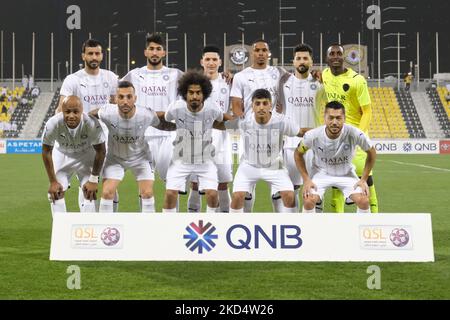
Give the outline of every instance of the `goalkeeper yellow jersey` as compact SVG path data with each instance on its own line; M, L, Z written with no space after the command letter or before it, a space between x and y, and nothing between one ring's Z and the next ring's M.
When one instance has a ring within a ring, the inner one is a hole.
M347 71L337 76L333 75L329 67L322 72L322 78L328 102L333 101L339 101L345 106L346 118L346 123L359 128L362 115L362 111L361 106L366 106L371 104L371 102L367 84L365 78L350 68L347 68Z

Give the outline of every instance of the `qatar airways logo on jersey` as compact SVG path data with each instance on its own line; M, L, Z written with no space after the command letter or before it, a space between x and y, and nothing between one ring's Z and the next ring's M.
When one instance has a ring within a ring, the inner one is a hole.
M88 103L92 105L103 105L107 103L108 103L109 99L108 100L108 95L87 95L89 96L84 96L83 99L86 103Z
M58 141L60 147L63 148L77 150L77 149L81 149L87 146L87 142L86 141L78 143L68 142L62 142Z
M328 101L337 101L342 102L346 101L346 96L341 94L327 92Z
M140 136L124 136L112 135L113 139L118 142L124 144L133 144L142 139L142 137Z
M314 97L289 97L288 100L289 103L295 106L302 107L306 107L313 106L314 104Z
M147 95L148 96L167 96L167 87L165 86L145 86L141 87L141 92Z
M349 157L347 156L343 156L345 157L337 157L331 158L321 157L320 160L324 163L328 165L339 165L347 163L349 163Z

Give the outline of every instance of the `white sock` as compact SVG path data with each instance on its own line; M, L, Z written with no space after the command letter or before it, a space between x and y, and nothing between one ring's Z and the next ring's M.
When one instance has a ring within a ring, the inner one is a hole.
M254 195L250 194L252 193L247 193L245 197L244 206L244 212L252 212L254 201Z
M355 212L360 213L371 213L370 206L369 207L369 208L365 210L366 209L361 209L358 207L357 206L357 211Z
M80 212L96 212L96 205L94 200L92 200L84 199Z
M283 206L281 196L279 192L276 192L276 193L272 195L272 202L273 212L281 212Z
M164 209L163 207L162 212L165 213L173 213L177 212L177 209L176 208L170 209Z
M113 212L118 212L119 210L119 195L117 190L116 190L113 202Z
M53 217L53 213L58 212L66 212L66 208L65 199L63 198L58 200L55 200L54 204L53 202L50 203L52 214Z
M151 198L144 199L146 198L141 198L142 207L141 212L147 213L151 213L155 212L155 202L154 197L151 197Z
M198 190L193 190L191 189L189 194L188 201L188 212L200 212L201 210L201 195L200 195Z
M81 210L83 210L83 206L85 198L84 195L83 191L81 187L81 185L78 189L78 203L80 211L80 212L84 212Z
M308 210L304 208L304 205L303 208L302 213L316 213L316 212L315 208Z
M218 208L217 206L216 208L210 207L207 205L207 207L206 212L209 213L213 213L217 212Z
M230 208L231 197L228 188L225 190L218 190L219 206L220 212L229 212Z
M294 212L299 212L299 188L295 189L294 190L294 195L295 207L296 211Z
M294 213L298 212L296 208L297 207L294 207L290 208L286 207L282 204L279 212L284 213Z
M230 207L230 213L244 213L244 208L238 209L234 209Z
M113 200L107 200L103 198L101 198L100 203L99 212L114 212L113 209Z

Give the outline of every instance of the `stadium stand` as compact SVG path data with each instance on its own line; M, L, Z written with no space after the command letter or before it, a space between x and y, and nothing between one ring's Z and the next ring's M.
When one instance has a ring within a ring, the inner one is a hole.
M36 96L32 95L30 90L27 90L23 87L17 87L13 90L2 87L0 90L0 108L1 112L0 117L0 137L9 138L17 138L19 135L34 105Z
M406 90L402 89L395 89L395 95L397 99L399 107L401 112L409 134L409 138L426 138L424 130L412 98L410 92Z
M41 138L45 125L49 118L53 116L55 113L56 108L58 107L60 95L60 88L58 88L55 92L44 119L41 125L41 127L36 137L39 138Z
M369 92L371 96L372 104L372 110L373 114L369 130L371 138L409 138L409 134L393 89L389 87L370 87Z
M426 89L427 94L432 105L440 126L445 135L446 138L450 138L450 120L449 122L450 114L450 109L449 102L445 100L445 95L446 89L441 87L437 88L431 87Z

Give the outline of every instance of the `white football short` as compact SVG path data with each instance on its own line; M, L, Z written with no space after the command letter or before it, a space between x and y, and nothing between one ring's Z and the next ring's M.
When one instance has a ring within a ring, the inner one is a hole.
M63 187L64 191L66 191L70 183L71 178L74 173L80 182L80 186L83 186L88 180L91 174L96 152L94 149L82 153L72 154L68 155L60 152L57 148L53 148L52 153L52 158L55 172L57 180Z
M199 190L217 190L218 185L217 172L217 168L215 164L211 161L201 164L185 164L178 162L172 162L167 172L166 189L172 190L176 190L184 192L186 191L186 184L191 175L197 177L199 185Z
M328 175L322 172L317 172L312 178L313 183L317 186L317 190L312 190L312 194L319 195L322 200L326 190L326 189L330 187L335 187L340 189L343 193L346 200L350 195L358 193L362 193L362 189L360 187L354 188L355 185L359 180L356 175L353 173L347 176L334 176Z
M125 174L125 170L130 170L136 178L136 181L149 180L154 180L154 173L149 161L145 159L141 161L133 161L132 163L120 160L114 157L108 157L107 155L105 162L103 172L103 178L108 179L122 180Z

